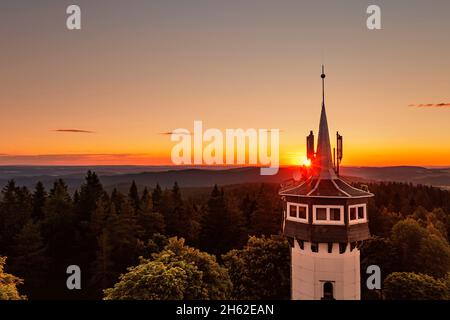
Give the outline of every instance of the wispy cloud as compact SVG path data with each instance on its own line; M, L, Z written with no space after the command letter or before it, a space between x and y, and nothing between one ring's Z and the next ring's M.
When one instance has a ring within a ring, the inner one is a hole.
M163 135L170 135L174 134L181 135L190 135L189 133L185 132L179 132L169 131L167 132L161 132L158 134Z
M450 107L450 103L436 103L438 104L432 103L428 103L426 104L411 104L407 105L410 107L427 108L443 108Z
M84 154L79 154L22 154L18 155L14 154L0 154L0 165L96 165L94 164L103 165L138 164L155 164L170 163L170 158L156 154L128 153L110 154L106 153L92 154Z
M258 129L264 132L272 132L276 129ZM278 132L283 133L281 132L285 132L283 130L279 129L278 128Z
M87 133L91 134L92 133L96 133L93 131L77 129L54 129L56 130L51 130L55 132L72 133Z
M190 133L184 132L179 132L170 131L166 132L161 132L157 134L164 135L170 135L174 134L183 135L191 135ZM258 129L261 130L263 132L272 132L275 130L273 129ZM280 133L284 131L279 129L278 130Z

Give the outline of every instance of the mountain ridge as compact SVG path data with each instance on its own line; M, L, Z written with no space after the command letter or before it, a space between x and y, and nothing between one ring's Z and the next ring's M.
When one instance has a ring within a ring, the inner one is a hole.
M13 179L20 185L33 187L37 181L41 181L49 188L55 179L64 179L70 189L77 188L83 182L86 171L91 170L96 171L105 186L113 186L127 184L134 180L137 184L152 187L158 183L163 187L171 187L176 180L181 187L207 187L215 184L222 185L245 183L280 183L292 178L295 167L281 167L278 174L273 176L260 176L260 167L191 167L161 166L0 166L0 184L5 185L8 180ZM390 181L429 185L440 187L450 188L450 167L432 168L417 166L386 166L382 167L344 166L341 170L341 175L349 178L353 181Z

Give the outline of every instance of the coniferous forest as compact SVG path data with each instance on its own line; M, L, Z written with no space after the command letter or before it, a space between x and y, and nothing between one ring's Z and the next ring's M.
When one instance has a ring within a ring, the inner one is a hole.
M2 188L0 199L0 299L290 299L290 257L288 241L281 236L282 208L277 184L246 184L200 189L183 194L183 188L176 183L169 189L163 189L158 185L140 188L132 181L127 193L114 190L107 192L96 173L89 171L83 184L71 193L63 180L56 180L48 191L42 183L37 183L33 191L18 185L12 179ZM378 183L368 185L375 196L369 203L370 230L373 237L361 246L361 286L363 299L450 299L450 248L448 235L450 231L450 192L431 187L400 183ZM368 290L365 284L367 276L365 271L368 265L378 265L381 269L383 285L381 290ZM66 268L71 265L80 266L82 278L81 290L68 290Z

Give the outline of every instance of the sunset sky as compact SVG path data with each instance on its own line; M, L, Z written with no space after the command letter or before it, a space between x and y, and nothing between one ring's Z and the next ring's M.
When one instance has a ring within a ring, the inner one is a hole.
M136 0L42 1L4 0L0 5L1 68L0 87L0 164L57 164L61 165L92 164L170 164L170 152L173 145L167 133L179 128L193 130L193 120L202 120L206 128L280 128L280 158L283 164L295 163L305 155L305 138L311 129L317 136L321 99L320 67L325 63L326 79L326 107L333 145L336 129L344 136L344 165L378 166L393 165L450 165L450 0L365 1L355 0L334 1L266 0ZM82 31L66 30L66 9L69 4L79 4L82 11ZM371 31L366 28L366 9L369 4L379 4L382 11L382 30Z

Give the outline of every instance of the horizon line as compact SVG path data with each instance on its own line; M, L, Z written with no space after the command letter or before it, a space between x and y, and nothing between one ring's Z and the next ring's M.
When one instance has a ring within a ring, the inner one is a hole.
M0 168L5 167L162 167L185 168L197 168L201 169L216 168L224 168L228 169L237 168L262 168L267 166L261 165L231 165L227 164L221 165L193 165L155 164L86 164L0 164ZM376 165L356 165L350 164L348 165L342 165L339 167L355 168L368 167L366 168L407 167L439 168L450 168L450 164L436 165L418 165L410 164ZM289 164L281 164L278 168L284 168L301 167L301 165Z

